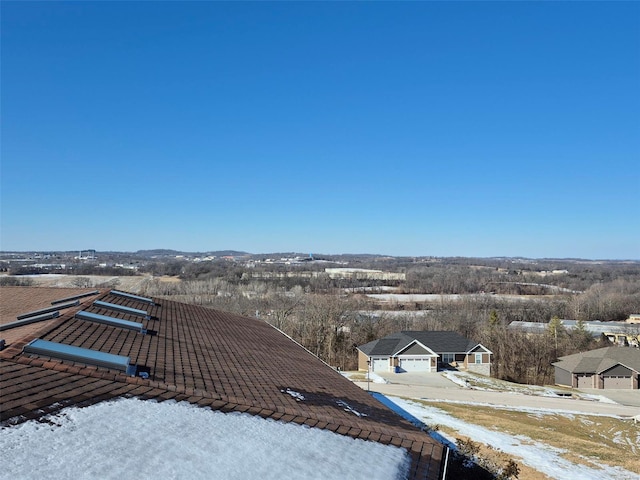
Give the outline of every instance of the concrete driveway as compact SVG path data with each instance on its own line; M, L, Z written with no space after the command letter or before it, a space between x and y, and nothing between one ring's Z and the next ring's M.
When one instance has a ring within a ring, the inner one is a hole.
M417 399L480 403L491 405L503 405L515 407L525 407L555 410L565 410L595 414L614 415L625 417L640 415L640 392L628 390L591 390L585 393L602 396L606 392L608 397L620 404L606 403L593 400L583 400L572 398L540 396L509 392L491 391L461 387L446 378L439 373L406 373L398 374L388 373L377 374L392 383L385 384L369 382L370 391L378 392L386 395L406 397ZM367 382L355 382L363 389L367 388Z

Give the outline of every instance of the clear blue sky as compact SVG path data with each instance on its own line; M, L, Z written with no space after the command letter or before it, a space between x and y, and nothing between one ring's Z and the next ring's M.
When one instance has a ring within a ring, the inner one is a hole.
M151 2L1 2L1 110L2 116L1 203L1 250L127 250L166 248L190 251L233 249L252 252L375 253L397 255L560 257L640 259L640 3L636 2L281 2L277 3Z

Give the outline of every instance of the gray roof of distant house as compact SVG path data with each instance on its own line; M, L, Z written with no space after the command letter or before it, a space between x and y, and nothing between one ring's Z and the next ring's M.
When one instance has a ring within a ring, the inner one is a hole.
M636 371L640 372L640 349L632 347L620 347L612 346L561 357L558 362L554 362L553 365L564 370L574 373L600 373L618 364L621 364Z
M640 332L640 325L622 322L588 321L584 321L583 325L586 331L590 332L595 337L599 336L603 333L629 333ZM508 326L509 329L522 331L529 333L543 333L549 330L549 322L536 322L512 321ZM578 321L574 320L561 319L560 321L562 326L567 329L574 329L578 326Z
M368 343L358 347L358 349L368 356L391 355L395 354L407 347L416 340L436 353L457 353L468 352L479 344L455 332L447 331L402 331Z

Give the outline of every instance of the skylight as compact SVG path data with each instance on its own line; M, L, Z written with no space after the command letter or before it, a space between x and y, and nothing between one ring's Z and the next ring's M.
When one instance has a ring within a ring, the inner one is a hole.
M111 290L111 294L118 296L127 298L150 304L151 306L155 305L153 299L146 297L139 296L124 292L115 290Z
M132 308L121 305L96 300L92 304L97 307L109 309L133 315L144 317L146 320L151 318L147 311Z
M57 310L39 315L33 316L12 322L0 325L0 331L2 331L42 321L57 318L60 314Z
M25 319L29 317L37 316L48 313L68 308L79 305L79 301L78 300L62 304L58 304L54 306L45 308L30 312L18 315L16 318L19 320Z
M74 361L91 365L109 368L125 372L128 375L135 375L136 369L135 365L130 365L130 361L129 357L117 355L79 347L58 343L40 339L36 339L24 346L23 352L33 354Z
M95 290L90 292L89 292L72 296L63 298L61 299L52 301L51 304L54 305L82 298L99 294L99 290Z
M125 320L85 311L80 311L76 313L75 318L108 325L125 329L137 331L146 335L147 332L142 323Z

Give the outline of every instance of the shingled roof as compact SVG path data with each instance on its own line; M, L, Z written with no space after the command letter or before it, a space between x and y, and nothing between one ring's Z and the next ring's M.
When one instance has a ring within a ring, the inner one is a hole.
M447 331L402 331L368 343L358 347L358 349L368 356L389 355L393 355L403 350L416 340L430 349L435 353L439 354L444 353L464 353L468 352L479 344L455 332Z
M120 397L136 397L144 399L185 401L225 412L243 412L285 422L293 422L357 438L403 447L409 452L413 460L410 479L436 479L440 477L444 446L400 417L296 343L264 321L154 297L154 305L115 294L110 290L98 290L94 295L80 298L79 305L60 311L60 317L0 332L0 338L6 339L6 348L0 352L0 419L4 425L17 423L55 412L67 406L83 406ZM130 376L114 369L25 353L23 348L35 338L127 357L148 378ZM0 325L12 322L15 314L45 307L57 299L88 292L77 288L72 292L60 289L27 287L0 287L3 309L0 313ZM76 318L75 314L80 310L143 323L148 334ZM149 319L133 318L124 311L107 310L94 304L95 300L148 311ZM305 401L299 401L290 392L303 394Z

